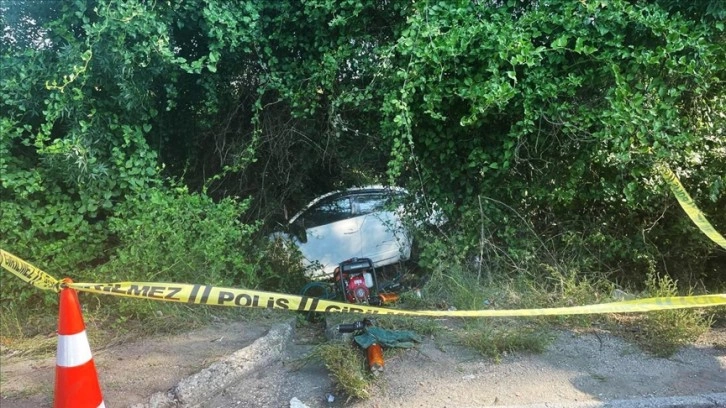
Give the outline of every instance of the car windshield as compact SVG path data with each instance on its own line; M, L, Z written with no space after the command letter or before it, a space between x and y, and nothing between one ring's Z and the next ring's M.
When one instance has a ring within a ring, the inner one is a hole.
M298 217L295 223L306 228L310 228L331 223L349 218L352 214L351 198L347 196L343 197L338 196L326 199L317 204Z
M405 191L378 188L366 190L349 190L344 192L332 193L328 196L321 198L319 202L302 211L291 220L291 224L307 229L336 222L354 217L393 209L392 206L395 201L405 195Z

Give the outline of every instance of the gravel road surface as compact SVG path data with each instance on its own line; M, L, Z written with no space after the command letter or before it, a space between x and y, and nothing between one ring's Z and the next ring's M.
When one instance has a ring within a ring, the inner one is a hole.
M656 358L640 351L637 347L607 333L580 333L560 331L545 353L508 355L496 363L441 337L429 336L417 348L388 354L384 374L377 379L370 399L363 401L348 400L335 389L321 363L313 362L301 368L295 362L313 348L316 327L295 328L289 316L283 319L264 319L213 324L204 329L178 335L147 339L93 351L107 407L310 407L525 407L529 408L636 407L726 407L726 329L712 330L695 344L685 348L670 358ZM35 359L14 355L6 350L0 357L0 405L4 408L51 407L55 358ZM328 393L336 399L328 403Z

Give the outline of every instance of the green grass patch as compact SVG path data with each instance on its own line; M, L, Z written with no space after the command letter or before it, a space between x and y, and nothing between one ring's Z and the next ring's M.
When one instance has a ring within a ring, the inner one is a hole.
M703 310L695 309L677 309L627 315L614 315L610 317L610 327L613 332L635 343L644 350L656 356L663 357L668 357L674 354L682 347L693 342L710 328L713 322L713 317ZM677 282L668 276L658 276L654 273L650 273L646 281L646 288L642 297L662 297L679 296ZM689 296L692 291L688 291Z
M86 330L92 350L123 342L156 335L175 334L196 329L214 322L233 320L256 319L279 312L258 309L223 308L219 307L160 302L141 299L126 299L80 293L80 298ZM28 310L17 308L6 308L0 315L0 343L3 347L3 352L23 355L40 356L51 355L56 352L58 311L57 307L41 314L36 310Z
M312 360L321 361L327 369L332 380L339 391L344 393L350 398L365 399L370 396L370 389L375 378L368 373L366 366L366 359L363 351L349 343L339 342L329 342L315 347L313 351L304 360Z
M417 317L393 316L378 316L375 321L377 326L379 326L385 329L396 330L408 330L423 336L429 336L440 332L442 328L439 322L435 318Z
M498 363L504 355L517 352L540 353L544 352L553 339L548 330L536 326L532 327L521 325L490 325L480 324L473 328L468 328L458 334L458 340L460 344L476 351L482 355L493 359Z

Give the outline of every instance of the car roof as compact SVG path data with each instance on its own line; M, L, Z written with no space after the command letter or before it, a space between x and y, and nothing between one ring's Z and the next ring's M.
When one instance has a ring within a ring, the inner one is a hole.
M310 202L293 216L290 218L289 223L293 223L300 215L321 201L327 198L338 194L343 195L353 193L360 193L390 191L390 192L408 194L407 190L401 187L378 185L368 185L370 186L358 187L354 187L333 191L320 196Z

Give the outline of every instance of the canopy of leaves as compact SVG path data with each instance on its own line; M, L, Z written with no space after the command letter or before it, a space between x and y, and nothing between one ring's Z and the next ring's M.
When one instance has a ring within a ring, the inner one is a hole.
M698 195L703 208L722 229L726 225L723 217L726 140L724 133L724 26L720 20L726 10L715 2L699 2L699 7L671 2L637 2L615 1L575 2L510 1L506 2L463 2L417 3L400 38L391 48L392 58L399 61L392 76L398 81L396 92L387 94L384 105L386 134L394 140L390 170L394 176L408 175L454 213L477 212L475 196L483 195L514 205L537 224L537 232L551 238L575 230L594 245L592 249L614 261L662 252L664 258L704 259L714 255L715 249L686 224L672 225L672 199L666 196L652 166L660 161L674 165ZM658 222L667 214L669 222Z
M477 240L477 225L485 220L505 246L515 249L528 239L509 224L503 202L527 219L539 236L561 242L574 236L597 258L599 266L625 271L658 262L671 270L687 266L694 275L712 274L725 258L683 217L652 168L661 161L675 169L718 230L726 229L726 179L724 4L717 0L699 2L602 0L596 1L549 0L427 1L325 0L261 2L220 0L169 2L86 0L47 2L0 1L2 24L0 95L0 246L54 270L70 271L115 261L130 265L155 252L131 250L133 240L152 236L159 252L185 249L200 258L188 265L205 265L204 250L178 241L172 246L143 229L154 229L148 214L168 214L161 225L191 240L212 230L197 224L185 226L174 212L216 225L226 238L225 251L241 255L216 264L220 278L255 285L255 255L249 244L259 220L268 221L320 193L342 186L382 181L403 184L440 204L460 229L455 233Z

